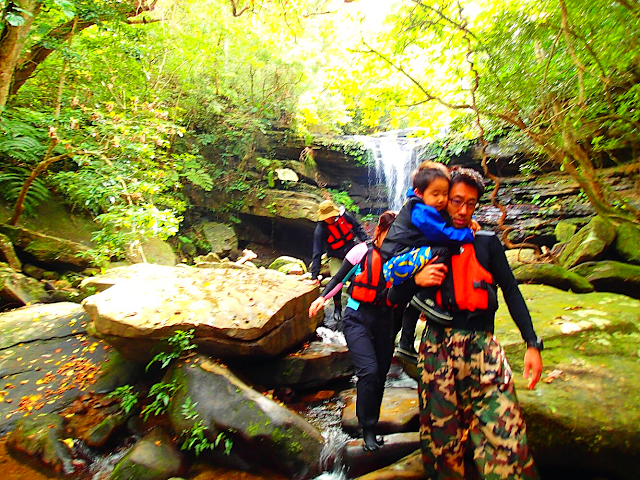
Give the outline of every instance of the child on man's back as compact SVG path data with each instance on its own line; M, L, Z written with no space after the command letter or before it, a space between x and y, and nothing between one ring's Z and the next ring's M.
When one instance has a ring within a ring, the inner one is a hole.
M423 162L413 176L413 190L407 193L408 198L391 227L381 249L383 258L388 259L384 266L385 278L394 285L398 285L414 275L433 258L437 257L437 263L449 263L451 255L449 248L473 241L473 231L469 228L457 229L450 225L445 208L448 201L449 179L448 170L443 164L435 162ZM398 348L404 355L416 356L414 345L415 328L420 312L425 313L427 319L446 325L452 321L452 317L436 303L435 296L439 287L417 288L405 311L402 323L402 332Z

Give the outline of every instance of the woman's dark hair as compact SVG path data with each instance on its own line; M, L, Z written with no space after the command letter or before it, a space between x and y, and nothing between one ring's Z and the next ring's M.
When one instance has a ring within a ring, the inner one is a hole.
M420 168L414 173L412 183L413 188L419 192L424 192L428 187L435 179L440 178L449 181L449 179L443 170L439 168Z
M455 166L450 169L450 188L457 183L463 183L469 186L477 189L479 200L482 196L485 190L483 177L480 173L473 169L459 166Z
M386 232L394 221L396 217L396 212L392 211L385 211L380 217L377 225L378 231L378 237L382 233ZM376 239L377 241L377 236L373 239L375 243Z

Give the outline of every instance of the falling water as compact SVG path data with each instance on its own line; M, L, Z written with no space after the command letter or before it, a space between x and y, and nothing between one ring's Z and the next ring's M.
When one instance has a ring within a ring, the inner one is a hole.
M399 210L404 202L405 194L411 183L410 175L413 170L422 159L421 155L427 141L420 137L406 136L412 133L412 128L381 133L374 136L356 136L350 137L363 143L372 153L375 164L375 184L385 183L387 187L388 205L391 210Z

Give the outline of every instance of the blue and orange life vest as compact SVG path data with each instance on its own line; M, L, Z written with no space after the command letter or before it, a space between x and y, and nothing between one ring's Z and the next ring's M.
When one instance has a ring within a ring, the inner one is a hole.
M353 227L341 214L333 224L327 224L327 226L329 233L327 241L330 249L336 250L342 247L354 238Z

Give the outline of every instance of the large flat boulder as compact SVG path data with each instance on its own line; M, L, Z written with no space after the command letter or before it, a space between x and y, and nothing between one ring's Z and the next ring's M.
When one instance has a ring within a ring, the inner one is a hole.
M309 320L308 313L309 304L318 296L318 288L309 282L268 269L240 268L208 268L174 267L145 264L136 264L119 270L122 279L111 278L112 287L84 300L83 306L89 314L96 333L104 338L129 357L145 360L154 354L154 348L160 340L170 336L178 330L195 330L194 342L206 353L221 358L236 358L250 356L272 357L292 348L313 336L321 318L321 314Z

